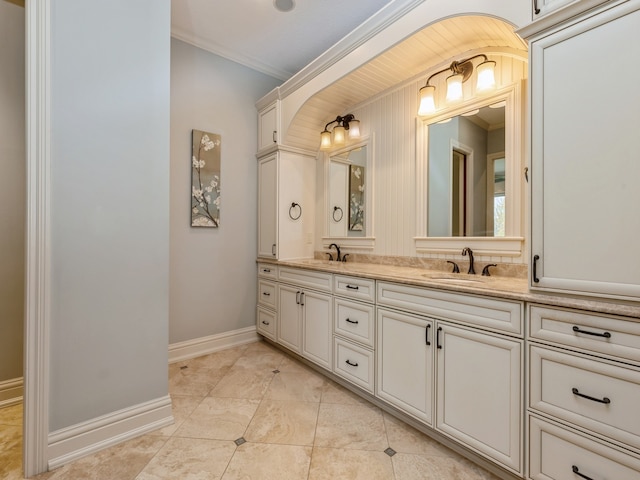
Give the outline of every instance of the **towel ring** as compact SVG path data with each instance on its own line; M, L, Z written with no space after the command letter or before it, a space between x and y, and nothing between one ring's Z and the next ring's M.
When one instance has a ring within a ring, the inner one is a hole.
M302 213L302 209L300 205L294 201L289 209L289 216L293 221L297 220L301 217ZM295 208L299 209L299 212L297 216L294 216L293 211Z
M332 217L333 219L336 223L341 221L343 217L343 212L342 208L338 206L334 206L333 211ZM339 216L340 217L336 218L338 214L337 212L339 212Z

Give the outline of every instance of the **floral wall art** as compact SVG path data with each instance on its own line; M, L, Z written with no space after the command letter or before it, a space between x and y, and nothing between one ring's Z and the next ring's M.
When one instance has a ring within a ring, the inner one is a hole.
M192 186L191 209L191 227L220 227L220 202L221 142L220 135L193 129L192 134Z
M349 204L349 231L364 231L364 208L365 170L364 166L354 165L350 165L349 195L350 199Z

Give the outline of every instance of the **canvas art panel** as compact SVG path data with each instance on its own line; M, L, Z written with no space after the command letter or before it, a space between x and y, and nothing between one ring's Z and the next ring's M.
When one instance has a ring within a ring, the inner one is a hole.
M215 228L220 226L220 204L221 198L220 194L221 154L221 135L193 129L192 134L192 185L191 208L191 227L211 227Z
M365 169L363 166L355 165L350 165L349 186L349 231L364 231L364 202L365 198L364 194L365 186Z

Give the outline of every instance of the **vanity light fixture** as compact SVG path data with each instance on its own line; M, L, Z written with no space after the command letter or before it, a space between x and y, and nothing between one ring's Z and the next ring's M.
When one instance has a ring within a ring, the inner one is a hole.
M472 60L482 57L483 61L476 67L477 75L476 91L483 92L495 88L495 78L494 71L496 62L488 60L487 56L483 54L479 54L459 61L453 61L450 66L431 75L427 80L426 85L419 90L419 106L418 115L423 116L432 114L436 112L435 97L435 86L428 84L434 77L445 72L451 72L451 75L446 79L447 89L446 98L447 102L454 102L462 99L463 95L462 84L471 77L474 67Z
M326 150L334 146L344 145L348 131L348 137L352 140L360 138L360 121L356 119L353 114L348 114L344 116L337 116L336 119L326 124L325 128L321 133L321 141L320 150ZM332 132L329 128L333 123L338 123L333 128Z

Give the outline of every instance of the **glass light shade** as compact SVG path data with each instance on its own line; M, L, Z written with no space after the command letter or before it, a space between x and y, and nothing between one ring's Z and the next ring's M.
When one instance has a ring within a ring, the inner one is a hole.
M454 102L463 99L463 92L462 88L463 76L462 74L455 74L448 77L446 81L447 87L446 101L450 102Z
M330 148L332 144L331 139L331 132L327 130L324 130L321 134L321 141L320 148L323 149L328 149Z
M435 87L430 85L426 85L420 89L419 94L419 98L420 102L418 112L418 116L423 116L432 114L436 112L436 109L434 97L435 91Z
M333 143L336 145L343 145L345 142L345 129L344 127L339 125L340 126L336 126L333 130Z
M360 121L355 119L350 122L349 123L349 138L352 139L359 139L360 137Z
M477 84L476 89L481 92L495 88L496 85L494 71L496 62L492 61L485 61L477 66L476 70L477 72Z

